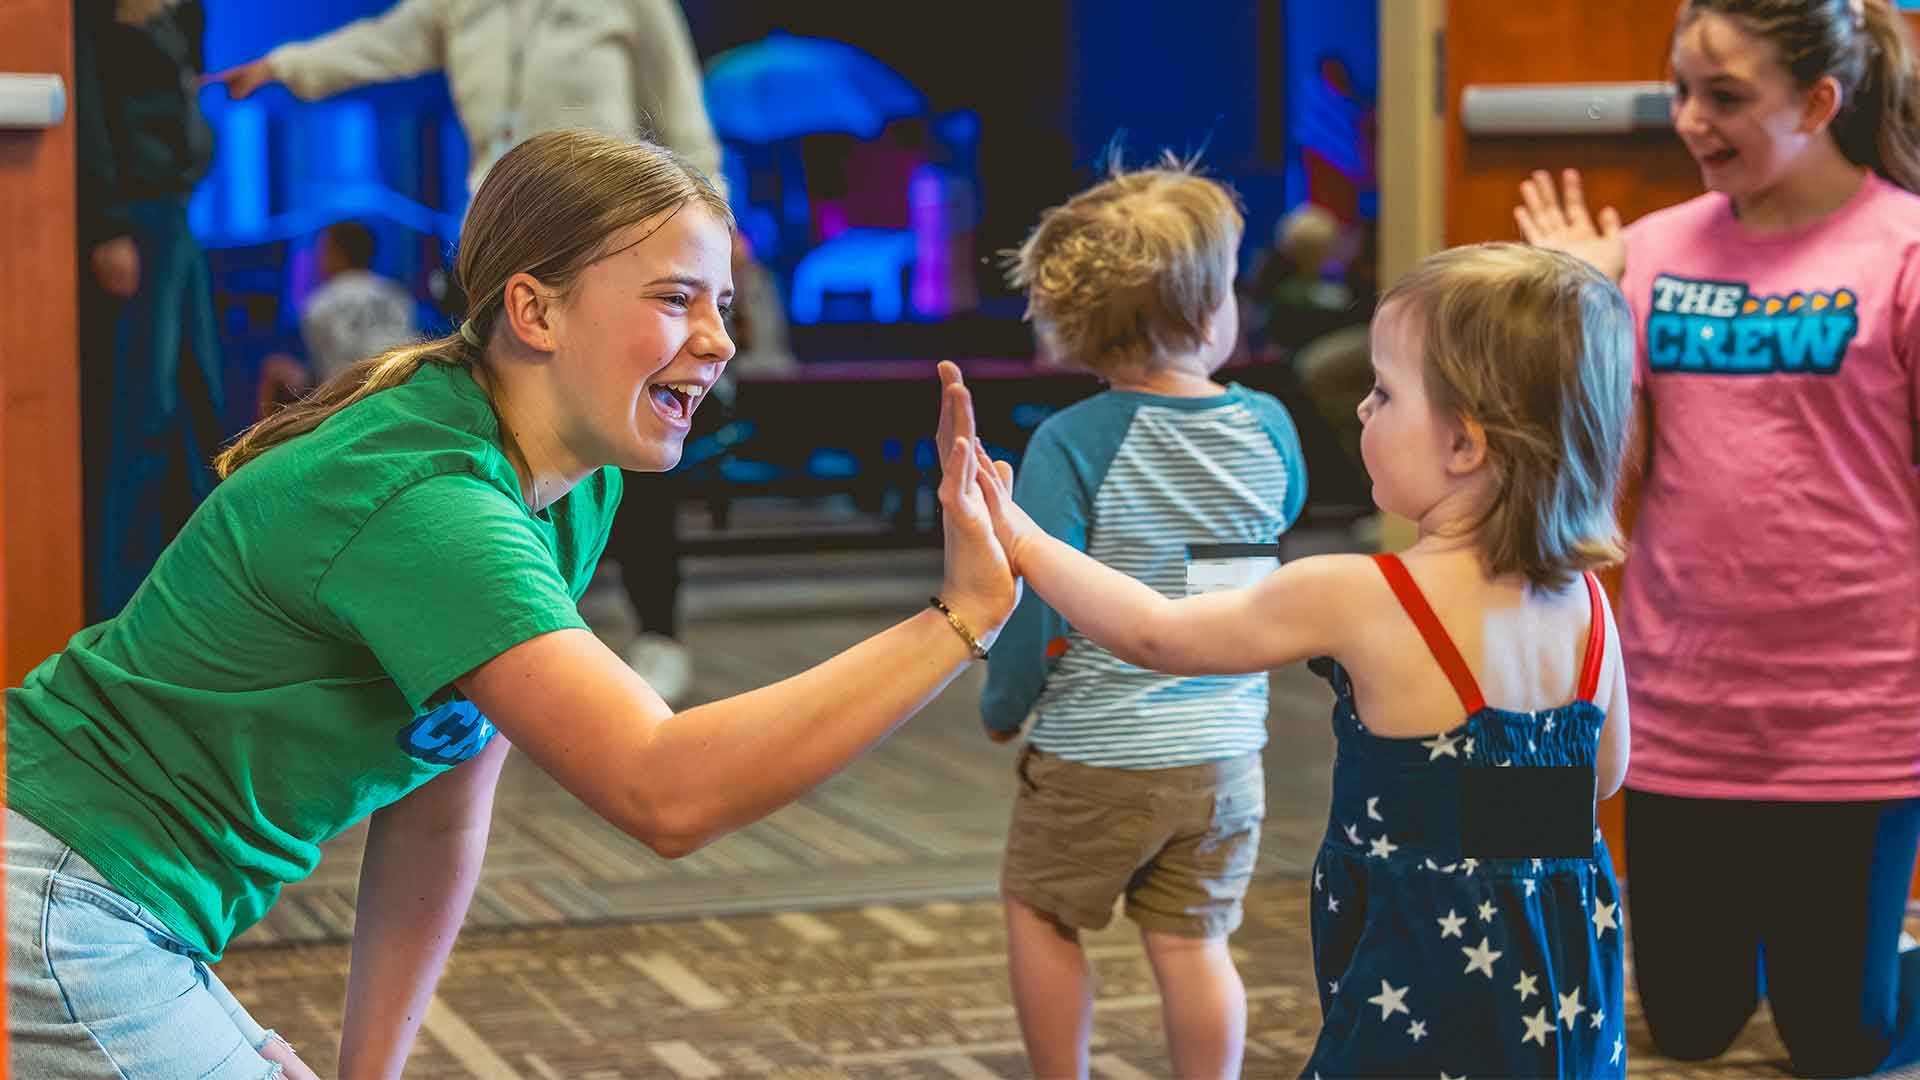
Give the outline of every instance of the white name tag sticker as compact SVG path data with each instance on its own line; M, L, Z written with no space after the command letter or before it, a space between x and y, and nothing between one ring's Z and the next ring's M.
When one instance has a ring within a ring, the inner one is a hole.
M1187 596L1247 587L1279 569L1280 562L1278 544L1194 544L1188 545L1186 570Z

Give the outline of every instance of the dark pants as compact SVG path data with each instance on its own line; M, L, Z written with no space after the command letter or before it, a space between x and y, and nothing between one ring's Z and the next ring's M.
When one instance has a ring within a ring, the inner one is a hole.
M1654 1044L1666 1057L1698 1061L1723 1053L1747 1022L1763 992L1797 1073L1816 1076L1854 1075L1920 1061L1920 950L1898 954L1897 944L1920 843L1920 799L1868 802L1772 802L1676 798L1629 790L1626 796L1627 905L1636 984Z
M81 253L81 345L84 497L88 622L116 615L142 582L160 554L215 483L209 462L221 443L221 367L210 276L205 257L189 231L184 200L153 200L129 206L141 262L139 290L125 301L104 294L93 281L86 252Z
M682 579L679 556L676 509L685 481L677 474L623 472L624 491L604 554L619 564L626 589L643 631L678 637L678 593Z
M642 631L678 638L679 634L678 594L683 580L680 561L677 507L681 501L712 489L708 486L720 483L715 466L728 444L723 436L733 417L734 383L723 377L694 414L680 464L670 473L623 472L623 493L603 556L619 564L624 584Z

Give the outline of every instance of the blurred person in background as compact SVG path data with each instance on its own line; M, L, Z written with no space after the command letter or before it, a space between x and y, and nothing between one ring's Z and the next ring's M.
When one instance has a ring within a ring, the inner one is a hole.
M403 285L372 271L376 240L369 228L356 222L340 222L328 227L322 234L317 250L321 284L309 297L300 318L301 333L315 377L323 382L334 377L354 364L414 338L419 332L416 301Z
M187 200L212 159L213 136L197 105L194 87L201 65L205 13L200 0L81 0L75 6L75 114L81 317L80 353L88 616L95 620L115 614L139 587L160 552L215 483L209 462L220 441L221 367L208 265L187 224Z
M263 360L260 393L261 417L302 394L318 382L327 381L358 362L418 336L417 302L402 285L371 270L376 245L373 233L359 222L339 222L322 231L315 248L321 285L307 298L300 315L300 330L307 357L306 363L280 352Z

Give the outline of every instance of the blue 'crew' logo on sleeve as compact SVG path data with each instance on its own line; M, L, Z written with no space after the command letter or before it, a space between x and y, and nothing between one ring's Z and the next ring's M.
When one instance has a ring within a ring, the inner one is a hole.
M1755 297L1744 283L1695 280L1660 274L1652 284L1651 307L1645 328L1649 365L1654 372L1714 374L1755 374L1777 372L1831 375L1838 372L1845 353L1858 330L1858 295L1843 287L1827 292L1795 292L1785 296Z
M412 757L431 764L454 765L474 757L490 740L497 730L471 701L461 700L448 703L430 712L418 715L398 733L397 740L400 747Z

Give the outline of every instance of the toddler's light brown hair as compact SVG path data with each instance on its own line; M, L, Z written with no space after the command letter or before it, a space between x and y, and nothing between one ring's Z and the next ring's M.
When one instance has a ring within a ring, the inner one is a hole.
M1420 345L1427 393L1433 409L1481 424L1497 479L1492 501L1477 525L1477 537L1493 573L1521 572L1535 585L1557 589L1582 572L1618 563L1625 554L1616 513L1616 494L1633 411L1634 324L1629 305L1614 282L1592 266L1568 254L1520 244L1492 243L1451 248L1423 259L1382 298L1374 326L1403 321Z

